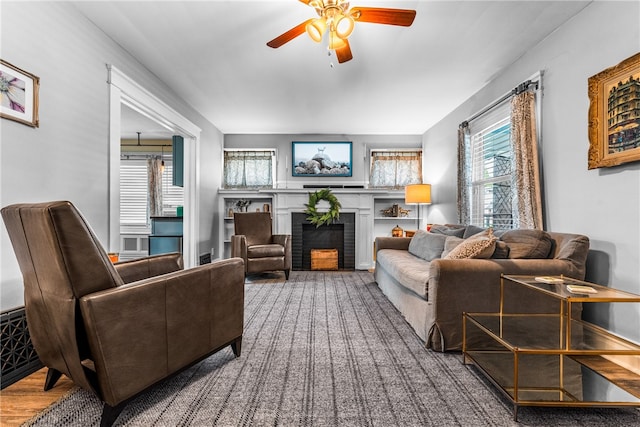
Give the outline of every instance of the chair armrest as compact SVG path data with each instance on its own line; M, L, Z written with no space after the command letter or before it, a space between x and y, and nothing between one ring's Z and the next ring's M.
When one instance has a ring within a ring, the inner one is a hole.
M88 295L81 298L80 306L92 356L98 377L100 392L104 401L113 406L160 380L242 336L244 301L244 268L242 259L230 258L187 270L178 271Z
M245 264L245 270L247 265L247 241L245 235L231 235L231 257L238 257L243 259Z
M148 257L115 263L114 266L124 283L128 283L180 270L184 269L183 259L181 253L170 253L150 256Z
M276 234L272 235L272 239L273 243L280 244L284 246L285 250L285 265L284 270L290 270L292 262L291 235Z
M411 237L377 237L375 240L375 248L376 252L382 249L387 249L408 250L409 245L411 241Z

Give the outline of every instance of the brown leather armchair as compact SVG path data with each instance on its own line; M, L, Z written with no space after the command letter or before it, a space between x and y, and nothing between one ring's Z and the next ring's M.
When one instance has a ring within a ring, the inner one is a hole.
M273 235L272 230L272 221L270 212L253 212L251 213L234 213L234 220L235 233L232 237L232 257L239 257L244 260L246 273L255 273L259 272L283 270L287 280L291 269L291 235Z
M25 290L25 307L29 331L35 350L48 371L44 390L52 388L62 373L76 384L96 394L104 403L101 425L112 425L129 400L148 387L230 345L236 356L240 356L244 313L244 268L242 259L234 258L183 271L181 254L165 254L113 265L88 225L73 205L67 201L50 203L10 205L1 211L23 275Z

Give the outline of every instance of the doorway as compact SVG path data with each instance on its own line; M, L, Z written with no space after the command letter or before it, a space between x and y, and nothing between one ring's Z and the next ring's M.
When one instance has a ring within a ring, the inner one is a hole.
M197 265L197 225L199 220L198 203L199 187L197 177L197 154L199 150L200 134L201 130L187 119L167 105L112 65L108 65L110 98L109 165L109 251L118 252L120 244L120 142L122 123L122 106L129 108L163 126L167 131L184 136L184 204L183 225L184 229L183 248L183 255L185 267L192 267Z

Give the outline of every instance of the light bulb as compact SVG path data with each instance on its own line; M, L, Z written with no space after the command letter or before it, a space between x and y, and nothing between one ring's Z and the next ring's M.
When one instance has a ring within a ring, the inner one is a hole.
M351 16L345 15L340 15L335 21L335 29L336 33L341 39L345 39L349 37L353 31L355 22Z
M310 22L306 26L306 31L312 40L316 42L321 42L324 33L326 29L326 20L323 18L317 18Z
M330 34L329 43L329 49L336 50L334 49L339 49L345 46L346 44L344 40L338 36L336 32L332 31Z

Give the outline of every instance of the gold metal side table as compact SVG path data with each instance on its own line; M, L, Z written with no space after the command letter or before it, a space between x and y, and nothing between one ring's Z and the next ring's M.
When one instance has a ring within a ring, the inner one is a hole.
M463 363L475 365L513 404L514 420L517 420L519 406L578 407L606 406L617 407L640 406L640 374L636 371L640 363L640 344L624 339L601 327L582 320L574 313L582 304L609 303L640 303L640 296L606 287L561 276L522 276L502 275L501 280L500 309L499 313L463 313ZM518 285L557 301L557 309L524 313L510 307L510 290ZM606 392L582 388L585 381L607 382ZM595 293L571 293L567 286L587 286Z

